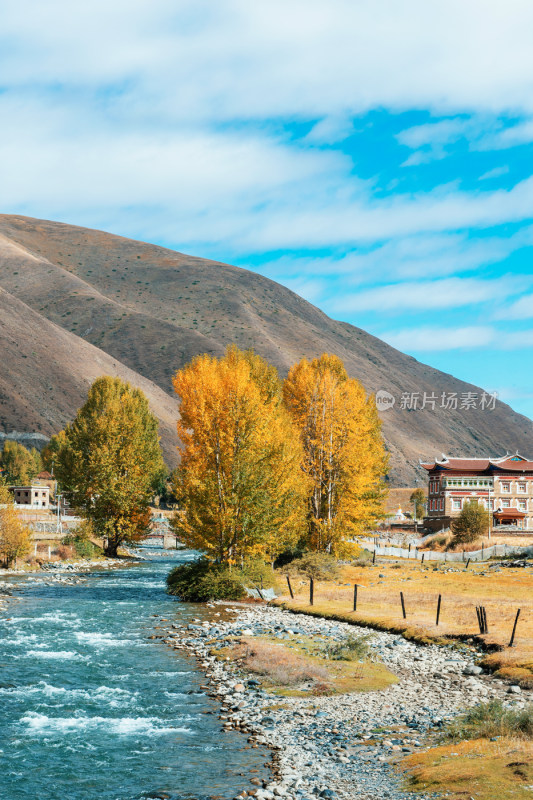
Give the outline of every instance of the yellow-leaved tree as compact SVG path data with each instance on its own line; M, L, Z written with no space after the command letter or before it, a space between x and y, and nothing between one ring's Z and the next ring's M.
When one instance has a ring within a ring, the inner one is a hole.
M29 552L31 544L30 533L29 529L25 526L17 513L13 503L12 496L5 485L0 484L0 555L6 568L10 567L16 559L25 555Z
M105 376L96 380L90 388L87 401L77 414L75 419L58 438L59 445L55 457L56 476L70 503L91 522L96 533L107 541L106 554L116 557L119 544L140 541L148 531L150 516L149 506L154 490L166 472L159 442L157 418L149 411L148 402L143 392L116 378Z
M361 533L365 526L373 524L382 511L384 491L382 482L388 461L380 430L380 422L373 396L368 397L363 386L356 380L349 377L341 360L333 355L325 354L311 361L304 359L292 367L283 385L283 395L286 406L299 430L303 447L302 468L310 483L308 498L308 529L309 545L314 549L342 555L347 540Z
M291 420L282 403L280 382L276 370L251 351L243 352L232 346L221 359L205 355L198 356L174 377L174 387L181 400L181 418L177 426L181 443L181 464L175 475L174 489L181 511L174 518L174 529L187 545L202 552L217 563L234 564L253 556L262 556L272 561L281 552L296 541L304 530L306 482L300 468L302 453L299 438Z

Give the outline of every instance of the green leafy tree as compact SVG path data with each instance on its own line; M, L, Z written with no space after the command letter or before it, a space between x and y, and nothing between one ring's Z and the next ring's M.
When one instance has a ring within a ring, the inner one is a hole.
M415 518L419 520L423 517L425 512L426 496L422 488L416 488L412 493L409 499L411 504L414 506Z
M473 542L487 534L489 526L489 513L486 508L473 499L472 501L465 502L459 516L451 522L451 527L453 535L453 544L465 544Z
M147 534L150 518L149 504L154 491L166 469L162 457L158 434L158 422L149 409L147 399L141 391L118 379L106 376L96 380L90 388L87 401L79 411L74 422L64 430L64 444L59 448L56 458L56 475L69 502L91 522L96 533L107 541L106 554L115 557L119 546L124 542L138 542Z
M0 466L4 479L8 484L19 485L23 485L28 484L33 477L41 470L42 466L40 454L34 447L31 452L22 445L15 441L6 440L0 455Z

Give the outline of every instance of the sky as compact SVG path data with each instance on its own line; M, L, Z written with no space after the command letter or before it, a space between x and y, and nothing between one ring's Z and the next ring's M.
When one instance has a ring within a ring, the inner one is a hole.
M94 0L84 4L63 0L3 0L0 11L0 210L98 228L252 269L289 287L333 317L361 327L421 361L494 392L519 412L533 416L533 4L528 0L445 0L254 0Z

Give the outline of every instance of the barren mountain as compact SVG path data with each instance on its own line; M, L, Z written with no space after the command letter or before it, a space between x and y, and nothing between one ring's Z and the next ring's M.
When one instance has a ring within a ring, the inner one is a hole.
M10 335L23 351L32 345L40 363L19 357L14 342L1 375L3 398L0 408L0 429L37 430L50 433L72 417L89 382L98 374L129 368L128 379L147 391L156 413L164 414L155 404L171 403L171 376L197 352L222 353L228 343L253 348L276 366L282 374L299 358L331 351L343 359L350 374L362 381L368 391L387 390L398 400L392 409L382 413L383 430L391 455L391 482L412 484L417 474L418 459L444 453L455 455L494 455L517 449L533 454L533 424L498 400L494 409L440 409L441 393L483 393L480 389L418 362L358 328L332 319L286 288L253 272L93 230L30 218L0 215L0 287L26 306L8 304L1 317L3 328L10 316L20 315ZM437 396L435 409L401 409L399 399L403 391ZM47 344L36 349L34 337L26 334L20 321L26 317L46 332ZM41 373L49 378L50 396L38 390L37 380ZM161 429L167 452L172 448L173 432ZM61 369L57 372L59 357L55 340L63 345ZM85 369L80 352L91 366Z

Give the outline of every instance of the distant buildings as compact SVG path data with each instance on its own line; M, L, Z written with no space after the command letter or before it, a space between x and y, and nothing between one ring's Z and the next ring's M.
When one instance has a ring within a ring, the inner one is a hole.
M47 485L32 484L28 486L10 486L9 489L13 494L15 505L24 506L28 506L32 508L47 509L50 507L50 489Z
M10 486L8 491L12 492L15 505L41 509L49 509L55 490L55 481L52 475L46 471L42 471L32 479L29 485L21 486Z
M520 530L533 532L533 462L516 453L498 458L450 458L444 457L431 463L420 463L428 473L428 491L427 514L423 525L433 531L438 531L449 527L452 520L459 515L465 501L475 500L485 506L491 512L491 527L506 530Z

